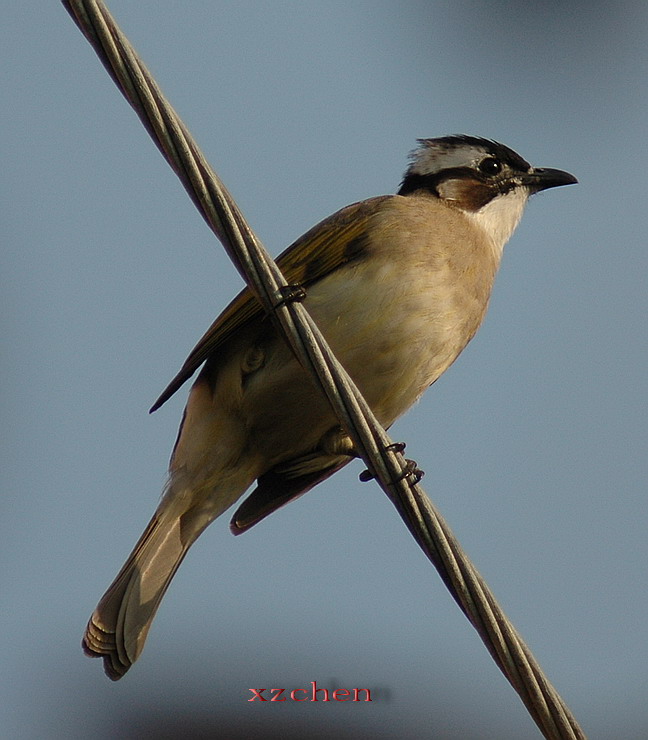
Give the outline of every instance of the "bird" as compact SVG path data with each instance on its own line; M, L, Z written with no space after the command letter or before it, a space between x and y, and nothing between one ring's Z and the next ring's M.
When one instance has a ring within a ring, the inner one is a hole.
M303 304L385 429L407 411L456 359L476 333L484 318L504 247L519 222L530 194L578 182L568 171L533 167L512 149L491 139L458 134L419 140L396 194L377 196L346 206L307 231L276 259L288 283L304 289ZM156 511L124 565L90 617L82 643L86 655L103 658L105 672L113 681L121 678L140 655L159 604L186 553L206 527L257 484L233 515L229 529L239 535L280 507L302 495L346 465L357 455L323 393L314 385L250 290L246 288L227 306L202 337L150 411L156 410L200 369L191 388L169 464L168 480Z

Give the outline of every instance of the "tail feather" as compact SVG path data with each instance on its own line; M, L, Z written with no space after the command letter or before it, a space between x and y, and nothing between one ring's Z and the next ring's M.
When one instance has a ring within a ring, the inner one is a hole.
M160 513L156 513L137 543L127 561L98 604L88 623L82 644L85 653L92 657L103 657L105 673L113 680L121 678L140 655L153 619L163 596L189 548L211 520L204 516L197 516L190 511L181 516L167 517Z

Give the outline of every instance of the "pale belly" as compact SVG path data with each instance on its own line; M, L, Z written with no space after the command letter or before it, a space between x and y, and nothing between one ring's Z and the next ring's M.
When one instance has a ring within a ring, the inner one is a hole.
M454 296L433 283L415 275L402 275L395 281L379 275L380 266L364 280L355 278L351 292L349 274L333 274L309 290L305 306L326 338L336 356L353 379L381 423L387 427L410 408L422 394L453 362L474 333L474 328L461 319ZM316 447L323 435L338 423L327 401L312 383L277 336L264 346L267 362L245 382L243 405L254 444L266 459L273 457L274 450ZM440 282L443 276L436 273L432 278Z
M371 274L368 279L355 281L353 295L348 292L348 281L331 276L310 293L305 305L322 331L334 352L356 383L382 424L387 426L406 411L421 395L454 361L472 336L458 314L453 296L440 288L441 275L425 276L401 273L400 279L394 280ZM394 266L383 269L391 276Z

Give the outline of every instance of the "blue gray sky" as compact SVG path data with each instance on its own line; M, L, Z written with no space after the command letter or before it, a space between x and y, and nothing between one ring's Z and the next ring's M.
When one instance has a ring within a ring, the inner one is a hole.
M515 739L539 737L521 704L377 485L358 483L359 462L237 539L228 534L227 517L214 523L194 547L165 598L141 660L118 685L105 679L99 662L83 658L79 644L86 620L156 507L187 389L151 417L146 412L211 320L241 287L240 278L60 3L8 3L0 12L1 240L3 479L1 533L2 735L11 738L97 738L246 736ZM457 363L391 431L426 472L424 484L590 738L643 738L648 730L647 451L647 333L648 7L645 3L296 1L183 3L112 0L110 8L273 255L313 224L346 203L396 190L416 138L462 132L501 140L536 165L567 169L581 184L537 195L507 249L485 325ZM315 679L320 687L371 687L377 699L370 704L248 704L249 687L305 687Z

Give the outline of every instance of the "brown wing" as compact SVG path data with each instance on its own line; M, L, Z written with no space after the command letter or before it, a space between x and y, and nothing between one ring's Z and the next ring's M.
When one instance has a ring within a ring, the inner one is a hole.
M277 263L288 283L302 285L306 287L361 255L366 243L365 236L369 217L375 210L377 204L393 196L380 196L347 206L313 227L283 252L278 259ZM260 316L262 312L258 302L249 289L245 288L226 308L207 331L194 348L180 370L160 396L149 411L154 412L167 401L194 373L206 359L244 324Z

